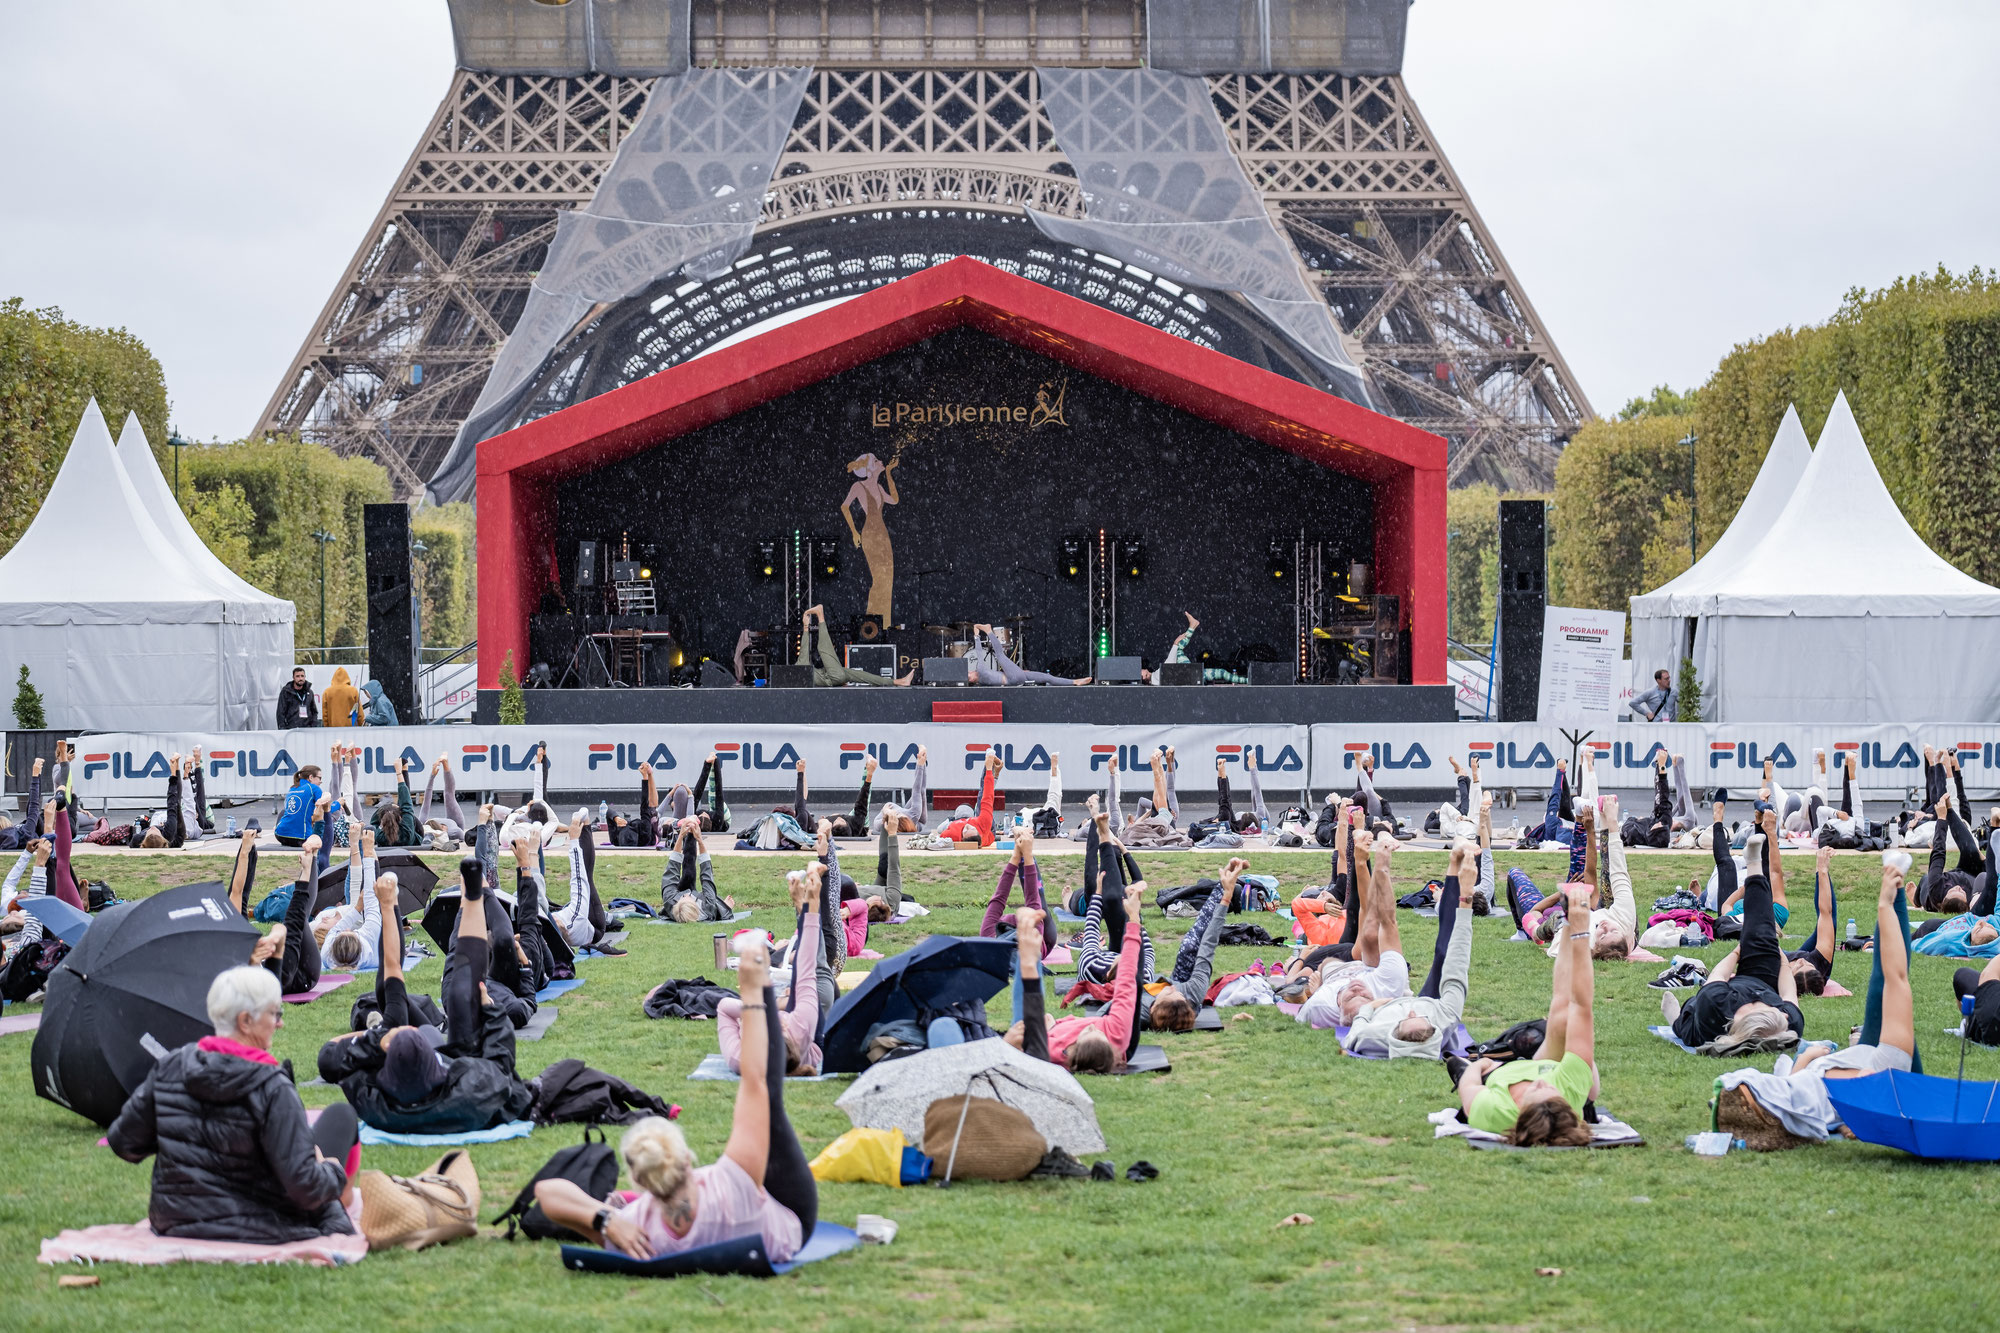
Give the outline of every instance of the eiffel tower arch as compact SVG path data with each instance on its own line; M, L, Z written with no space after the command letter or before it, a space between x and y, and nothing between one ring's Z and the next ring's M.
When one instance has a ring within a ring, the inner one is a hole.
M1117 0L757 0L646 1L678 24L692 65L813 67L747 255L727 275L696 283L678 277L593 311L539 373L522 420L626 383L818 304L965 252L1293 377L1314 381L1313 366L1246 303L1222 293L1191 294L1039 233L1023 210L1063 219L1083 216L1079 185L1043 104L1038 67L1130 67L1146 63L1149 5ZM447 454L546 260L560 212L584 207L645 105L654 77L596 58L563 73L524 71L541 59L468 39L467 11L556 10L538 0L452 0L460 63L434 116L257 424L257 433L293 433L385 465L399 496L415 497ZM1588 402L1397 73L1242 72L1204 76L1233 151L1291 246L1379 409L1449 439L1451 484L1491 481L1506 489L1547 489L1562 445L1591 414ZM1353 0L1321 11L1381 7L1381 0ZM589 15L589 0L572 0L557 13ZM1400 22L1389 67L1400 68Z

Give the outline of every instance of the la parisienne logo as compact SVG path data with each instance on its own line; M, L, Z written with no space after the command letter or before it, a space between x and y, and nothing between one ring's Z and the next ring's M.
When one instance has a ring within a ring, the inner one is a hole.
M924 404L901 401L871 404L871 425L878 428L912 425L939 424L950 426L990 424L1022 424L1033 430L1048 425L1069 426L1063 411L1067 379L1059 382L1045 382L1038 387L1032 407L1011 404L939 403Z

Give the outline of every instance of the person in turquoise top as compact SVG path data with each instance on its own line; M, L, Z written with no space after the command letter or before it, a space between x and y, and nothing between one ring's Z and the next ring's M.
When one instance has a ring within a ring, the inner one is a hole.
M1597 1079L1594 1055L1593 984L1588 883L1565 885L1568 901L1561 947L1554 967L1551 1003L1543 1042L1533 1059L1501 1063L1486 1058L1467 1068L1458 1085L1461 1104L1472 1127L1505 1136L1520 1146L1583 1146L1591 1143L1591 1129L1582 1121L1583 1105L1593 1097Z

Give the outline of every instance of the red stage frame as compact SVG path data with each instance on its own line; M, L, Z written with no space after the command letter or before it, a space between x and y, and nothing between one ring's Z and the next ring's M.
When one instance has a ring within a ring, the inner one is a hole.
M478 447L479 687L496 689L503 656L512 651L517 672L526 670L527 618L548 581L557 485L958 326L967 325L1368 483L1374 488L1375 589L1402 595L1411 636L1411 679L1416 685L1446 682L1446 441L1442 438L971 258L960 257L481 442Z

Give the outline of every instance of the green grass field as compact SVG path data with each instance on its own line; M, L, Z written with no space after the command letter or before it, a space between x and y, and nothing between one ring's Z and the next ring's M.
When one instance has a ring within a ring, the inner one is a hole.
M928 1187L824 1186L821 1214L839 1223L876 1211L902 1224L893 1247L862 1249L781 1278L635 1282L565 1273L552 1243L506 1242L495 1229L443 1250L380 1254L349 1270L99 1266L96 1289L58 1290L58 1269L35 1263L39 1241L65 1227L143 1218L150 1174L96 1145L102 1131L31 1094L28 1035L0 1037L0 1325L9 1328L659 1329L685 1321L759 1328L1349 1328L1892 1329L1992 1327L1994 1301L1977 1272L2000 1195L2000 1175L1985 1167L1925 1165L1891 1151L1844 1141L1783 1154L1698 1159L1681 1147L1685 1134L1708 1128L1710 1083L1727 1065L1681 1053L1644 1032L1659 1013L1650 964L1599 964L1597 985L1602 1105L1646 1134L1645 1148L1542 1154L1481 1153L1434 1137L1424 1117L1450 1101L1438 1064L1358 1061L1273 1009L1235 1010L1223 1033L1161 1037L1175 1064L1170 1075L1087 1080L1120 1180ZM662 978L713 974L708 927L635 927L628 958L589 961L546 1041L520 1047L524 1074L572 1055L682 1104L686 1136L705 1162L723 1147L735 1086L684 1080L715 1039L712 1024L643 1019L640 997ZM1477 921L1468 1025L1481 1038L1547 1008L1549 961L1498 917ZM999 856L909 857L905 884L934 914L876 932L870 943L891 954L934 932L975 933ZM576 1127L472 1150L491 1217ZM1948 962L1914 959L1919 1039L1935 1073L1957 1066ZM127 898L221 873L220 857L121 856L89 862ZM758 910L753 923L789 931L778 858L718 858L721 889ZM343 1029L352 988L309 1006L287 1006L275 1049L308 1076L319 1044ZM1857 997L1804 1001L1810 1036L1844 1039L1861 1014L1867 956L1843 953L1835 974ZM845 1083L793 1084L787 1103L809 1154L849 1127L833 1104ZM1705 853L1632 858L1640 907L1710 865ZM656 898L660 859L603 853L604 894ZM1878 868L1860 856L1835 860L1842 915L1868 920ZM1214 872L1217 854L1140 856L1154 887ZM1252 868L1281 874L1289 890L1324 874L1324 853L1259 853ZM1968 1254L1916 1258L1914 1240L1941 1217L1967 1232ZM1812 927L1809 856L1792 856L1792 942ZM1443 854L1408 852L1395 858L1399 894L1444 871ZM1401 913L1405 944L1420 974L1433 947L1433 923ZM370 1148L364 1164L404 1174L428 1165L425 1151ZM1499 852L1497 862L1549 876L1555 857ZM1967 1078L2000 1078L2000 1054L1973 1049ZM1165 957L1186 925L1147 913ZM1156 1182L1126 1183L1123 1168L1141 1157L1160 1167ZM1260 951L1224 950L1217 971L1245 967ZM1077 859L1048 857L1051 881L1065 883ZM435 990L434 959L412 974L413 988ZM1276 1229L1294 1211L1314 1216L1315 1226ZM564 866L551 862L554 897L564 898ZM1972 1284L1950 1271L1969 1260Z

